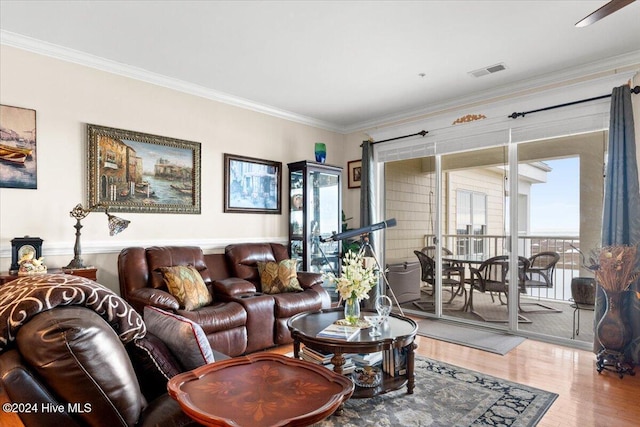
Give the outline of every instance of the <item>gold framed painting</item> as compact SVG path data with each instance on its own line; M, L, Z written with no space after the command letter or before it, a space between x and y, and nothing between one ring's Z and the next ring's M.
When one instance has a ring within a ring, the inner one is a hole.
M106 207L113 212L201 214L201 143L143 133L88 124L87 128L88 150L88 197L90 210L95 210L99 206Z

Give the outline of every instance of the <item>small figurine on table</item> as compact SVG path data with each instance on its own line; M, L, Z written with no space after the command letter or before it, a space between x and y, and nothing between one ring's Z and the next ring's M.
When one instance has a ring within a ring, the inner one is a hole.
M47 268L44 262L43 256L38 259L35 258L35 252L31 250L27 250L22 256L19 261L19 267L18 274L19 276L37 274L44 274L47 272Z

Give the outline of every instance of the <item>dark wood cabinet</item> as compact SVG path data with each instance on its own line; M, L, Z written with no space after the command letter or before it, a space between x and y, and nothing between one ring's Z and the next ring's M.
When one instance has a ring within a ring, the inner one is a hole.
M338 276L340 268L341 241L322 241L334 233L340 233L342 229L342 168L325 164L308 161L300 161L288 164L289 172L289 250L291 258L298 260L298 269L302 271L318 272L322 273L333 272Z

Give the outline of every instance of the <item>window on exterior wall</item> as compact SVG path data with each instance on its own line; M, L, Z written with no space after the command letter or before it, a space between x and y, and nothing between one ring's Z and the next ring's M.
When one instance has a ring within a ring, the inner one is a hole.
M457 190L456 229L457 234L468 236L465 238L457 239L458 244L457 253L461 255L482 255L485 251L483 238L474 238L473 236L486 234L487 222L487 195L483 193L475 192L464 190Z

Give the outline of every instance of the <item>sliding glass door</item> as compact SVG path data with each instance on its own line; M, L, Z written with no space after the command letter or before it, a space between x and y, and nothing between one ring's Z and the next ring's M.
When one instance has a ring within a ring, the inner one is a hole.
M601 236L605 137L603 132L518 144L519 195L519 208L525 218L525 224L519 228L518 253L529 261L528 272L523 283L520 310L533 322L520 326L520 330L547 336L554 339L571 339L589 346L593 341L593 312L587 309L576 313L571 283L582 283L580 277L593 276L582 269L582 253L589 254L590 250L598 246Z
M436 157L427 157L386 163L384 167L385 185L385 218L396 218L398 226L385 230L385 260L388 271L387 275L391 289L404 310L436 314L436 285L435 266L430 258L424 253L425 248L433 243L436 227L437 194Z
M507 328L527 334L591 343L593 336L592 313L573 310L572 279L590 275L581 266L581 252L587 253L598 244L602 219L603 178L605 133L599 132L568 137L502 145L384 163L385 218L397 218L397 226L385 232L385 258L391 283L404 310L410 314L441 317L479 324L493 328ZM400 286L400 274L406 278Z
M397 217L398 226L386 232L386 259L390 278L395 279L394 271L405 264L419 266L419 291L399 299L403 308L414 313L456 318L474 322L489 322L498 327L506 327L509 309L506 288L509 284L506 268L497 272L477 271L486 259L500 255L502 264L508 263L509 246L508 229L507 146L498 147L385 163L385 218ZM493 281L487 286L489 278Z
M441 238L443 290L447 298L443 298L442 311L443 317L457 318L465 321L486 324L502 329L508 325L510 308L507 296L509 283L508 271L509 237L507 232L509 223L508 194L508 151L505 145L442 155L442 201ZM457 273L462 276L462 288L457 287Z

